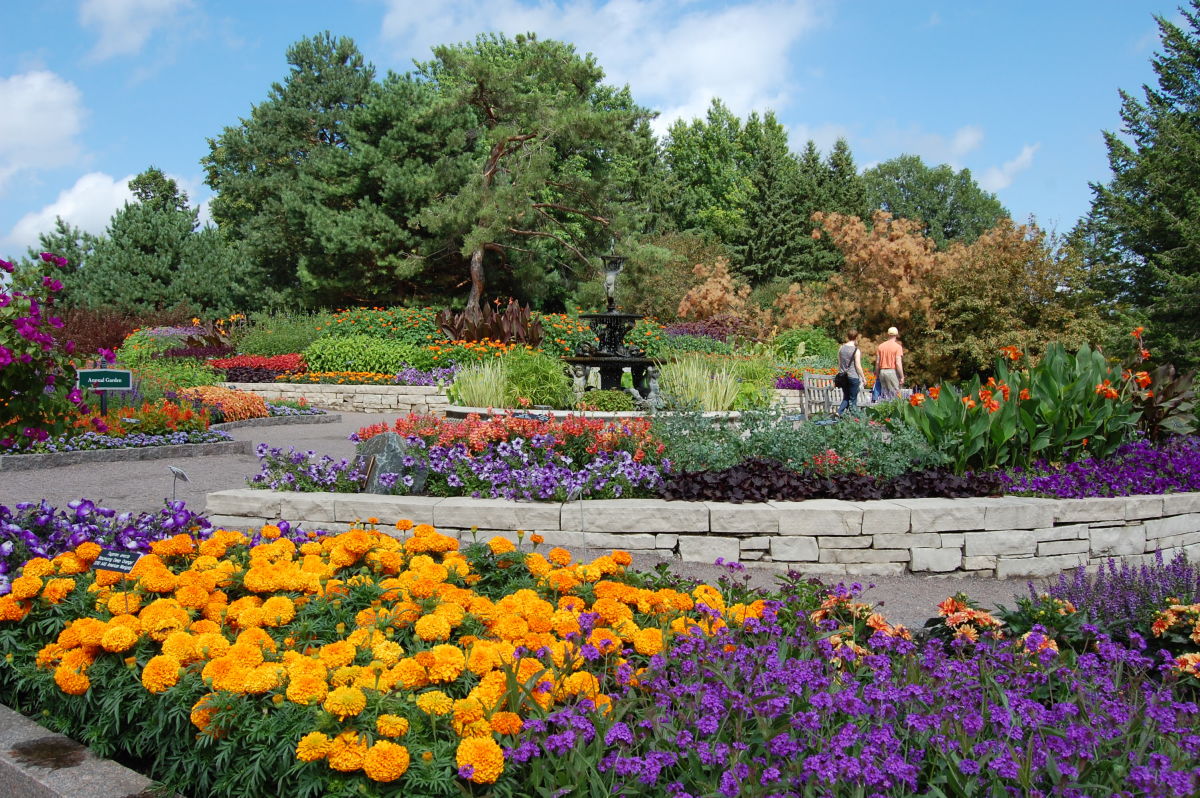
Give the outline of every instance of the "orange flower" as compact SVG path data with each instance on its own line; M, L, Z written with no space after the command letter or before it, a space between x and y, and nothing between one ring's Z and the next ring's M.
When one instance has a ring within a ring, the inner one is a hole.
M1019 394L1019 399L1024 400L1028 400L1032 397L1028 388L1022 388Z
M910 405L914 407L919 407L924 403L925 399L925 395L921 393L914 393L909 400Z
M940 395L940 386L934 386L930 387L928 392L930 399L937 400Z

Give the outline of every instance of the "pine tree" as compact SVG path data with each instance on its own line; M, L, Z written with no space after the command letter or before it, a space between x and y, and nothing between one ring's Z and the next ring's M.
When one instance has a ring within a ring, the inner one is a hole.
M1151 61L1157 76L1157 87L1143 86L1143 101L1121 91L1122 135L1106 131L1105 136L1113 179L1106 185L1093 184L1093 206L1085 228L1092 242L1113 244L1110 252L1089 252L1094 263L1103 264L1108 274L1125 270L1132 276L1128 296L1149 314L1150 340L1159 355L1181 367L1200 365L1200 240L1200 40L1200 0L1191 0L1189 10L1182 11L1186 25L1179 26L1157 16L1162 48ZM1112 263L1124 261L1125 266L1113 268Z
M740 271L754 284L793 279L802 272L802 240L808 236L798 200L799 165L789 152L786 132L772 112L767 112L761 120L756 113L751 114L743 131L743 148L747 155L753 192L745 213L748 230L745 247L740 260Z

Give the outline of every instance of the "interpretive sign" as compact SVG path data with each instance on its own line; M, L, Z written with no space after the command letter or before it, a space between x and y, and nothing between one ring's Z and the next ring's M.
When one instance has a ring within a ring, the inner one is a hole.
M103 550L91 566L95 570L104 570L125 573L129 573L141 557L141 553L134 551Z
M133 385L132 372L128 370L108 369L84 369L78 371L78 384L81 389L89 389L95 391L126 391L131 390Z

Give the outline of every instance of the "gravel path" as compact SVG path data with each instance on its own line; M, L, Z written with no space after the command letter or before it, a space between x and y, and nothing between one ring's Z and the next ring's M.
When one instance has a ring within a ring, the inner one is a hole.
M206 493L245 486L247 478L258 472L258 458L253 455L219 455L170 460L85 464L26 471L0 472L0 504L11 506L17 502L47 500L56 507L82 497L121 511L156 511L172 494L172 478L167 466L173 464L186 472L191 482L177 484L177 497L186 500L190 506L203 508ZM1024 580L1002 580L971 577L930 577L916 575L900 577L861 577L858 582L873 586L863 595L879 605L890 620L915 627L935 613L935 604L954 592L965 592L985 606L1012 605L1014 595L1027 593ZM315 451L339 458L353 455L354 447L347 437L362 426L395 419L395 414L342 413L341 423L240 428L230 432L235 439ZM648 568L667 561L675 572L698 579L713 580L721 573L715 567L664 559L651 555L636 555L635 565ZM754 585L772 585L777 578L776 571L750 566L746 572Z

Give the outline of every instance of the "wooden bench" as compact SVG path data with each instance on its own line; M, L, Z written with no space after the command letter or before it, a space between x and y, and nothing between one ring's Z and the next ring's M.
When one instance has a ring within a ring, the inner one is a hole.
M803 399L803 411L806 417L811 419L817 414L831 415L835 413L843 398L843 391L834 385L834 375L811 372L803 372L802 379L804 384ZM872 404L871 391L864 384L860 388L858 403L860 407Z

